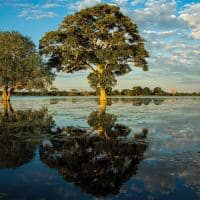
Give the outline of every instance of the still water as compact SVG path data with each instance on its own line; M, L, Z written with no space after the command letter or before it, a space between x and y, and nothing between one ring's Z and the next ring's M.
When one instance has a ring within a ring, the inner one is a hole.
M0 105L0 199L121 199L154 200L158 199L167 200L179 199L184 200L196 200L200 198L200 97L191 97L141 98L113 98L109 100L106 110L99 110L98 99L94 97L20 97L14 97L10 105Z

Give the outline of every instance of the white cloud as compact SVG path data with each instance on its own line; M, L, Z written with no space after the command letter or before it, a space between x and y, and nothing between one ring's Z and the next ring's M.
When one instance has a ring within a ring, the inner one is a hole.
M25 3L16 3L11 6L17 7L22 9L20 15L19 13L18 17L22 17L26 19L27 20L38 20L46 18L53 18L57 16L57 14L51 11L50 10L50 9L63 6L59 3L45 3L41 4Z
M176 33L177 30L162 31L155 31L147 30L143 30L144 33L151 34L159 36L168 36L173 34Z
M132 6L136 6L137 5L145 2L145 0L133 0L131 3Z
M102 2L100 1L102 0L83 0L76 2L73 6L76 10L80 10L81 9L91 7L96 5Z
M185 22L191 27L192 31L191 36L195 39L200 39L200 3L194 3L192 4L188 4L185 9L180 12L180 14L179 18Z
M168 28L173 28L177 26L177 21L175 13L176 13L176 2L172 0L171 1L161 0L157 1L153 0L149 0L145 3L145 7L142 9L136 10L134 13L133 17L137 23L138 22L141 26L148 28L146 27L163 29Z
M30 8L30 6L35 6L33 4L25 3L14 3L16 4L11 4L15 7L26 8Z
M20 15L17 16L19 17L23 17L27 20L38 20L46 18L52 18L56 17L56 14L52 12L44 12L40 10L28 9L24 10L23 10Z
M118 6L124 5L128 3L128 0L115 0L116 4L120 5Z
M47 4L43 4L42 7L43 8L48 8L46 9L53 8L60 7L61 5L57 3L45 3Z

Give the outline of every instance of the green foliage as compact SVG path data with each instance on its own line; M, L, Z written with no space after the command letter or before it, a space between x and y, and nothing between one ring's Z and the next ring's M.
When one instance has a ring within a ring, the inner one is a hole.
M27 89L31 89L33 88L38 89L47 87L51 83L53 79L53 75L48 67L49 66L44 65L41 58L37 52L34 44L30 38L24 36L17 32L9 32L0 32L0 86L4 85L8 87L15 87L19 89L25 88Z
M4 107L4 112L0 112L0 168L15 168L29 162L33 159L35 152L36 147L42 139L46 138L48 134L52 132L52 130L55 126L52 115L49 114L47 109L43 107L37 110L22 110L14 111L9 102L5 108Z
M131 71L131 64L136 67L140 67L147 71L147 63L145 59L148 57L148 53L144 47L144 41L139 34L136 24L128 17L123 15L120 11L118 7L106 4L100 4L95 7L84 9L72 15L65 17L57 30L48 32L45 35L40 41L40 52L48 58L48 64L49 66L65 72L70 73L80 70L90 69L91 73L88 77L91 86L97 90L98 90L102 81L104 86L109 91L116 83L115 76L125 74ZM104 73L102 78L100 79L97 74L97 65L101 65L104 66Z
M115 123L117 119L117 117L115 115L111 114L108 113L104 114L98 111L93 111L95 112L92 112L89 116L87 121L90 126L96 128L94 129L98 129L100 125L101 126L107 131L111 130Z
M143 91L142 87L138 86L135 86L135 88L134 86L132 90L133 94L134 95L142 95L143 93Z
M34 135L38 134L42 134L46 133L51 130L54 126L55 125L52 116L48 114L48 110L44 107L38 110L32 111L31 109L29 110L21 111L23 110L15 111L14 111L10 105L4 112L0 113L0 136L2 136L2 134L12 134L16 137L26 136L30 138L30 136L34 137Z
M100 81L97 73L92 73L94 72L89 73L87 78L88 78L89 83L91 87L97 91L98 94L99 92L100 85L103 85L107 92L107 93L111 93L112 88L116 85L117 82L115 77L112 71L108 69L104 70Z
M155 87L153 90L153 94L156 95L163 95L165 92L159 87Z
M152 92L150 91L152 90L147 87L146 87L144 88L143 89L143 95L148 96L149 94L150 96Z
M126 96L132 96L133 94L132 90L128 89L124 89L121 91L121 95Z

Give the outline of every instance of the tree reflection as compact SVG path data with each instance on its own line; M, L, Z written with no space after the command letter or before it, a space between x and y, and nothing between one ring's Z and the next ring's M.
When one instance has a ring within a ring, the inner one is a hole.
M154 97L153 102L155 105L159 105L163 103L165 100L164 98L155 98Z
M130 132L132 130L128 127L122 124L116 123L117 119L117 116L113 114L101 112L99 111L93 111L89 116L87 121L90 126L91 128L92 126L92 130L97 130L99 136L103 136L107 138L107 139L112 138L123 136L127 136Z
M156 97L152 98L142 97L110 97L112 98L107 98L107 105L111 105L117 103L121 103L126 104L124 103L132 104L134 106L138 106L147 105L145 106L152 105L160 105L165 102L163 101L169 100L169 98ZM57 104L62 101L72 101L70 102L75 103L81 100L81 98L77 100L77 99L74 98L70 99L63 98L55 99L57 98L53 98L51 99L50 100L50 104ZM92 103L98 103L98 99L97 99L94 97L90 98L89 98L86 100ZM175 100L177 99L171 98L171 100ZM83 99L82 99L82 100L86 101Z
M9 136L4 135L0 135L0 141L1 139L0 146L0 168L15 168L27 163L33 159L34 155L35 148L33 144L25 142L26 141L20 141L14 138L9 135Z
M167 99L163 98L126 98L122 97L120 98L113 98L109 99L113 102L111 103L116 103L120 102L125 103L129 103L133 105L134 106L151 105L149 104L160 105Z
M47 109L43 108L39 110L34 111L30 110L24 110L14 111L9 101L3 104L3 112L0 112L0 168L15 168L20 166L28 162L33 159L35 150L36 142L31 139L39 138L40 134L44 134L48 132L51 128L53 126L53 122L52 117L48 115Z
M58 136L47 143L40 146L40 157L42 161L52 168L57 168L60 174L68 181L73 182L81 187L81 189L96 196L104 196L110 194L114 194L119 192L120 186L134 174L136 173L138 164L143 158L144 151L146 150L147 146L145 141L148 131L147 129L142 130L141 134L137 133L137 137L128 136L131 130L126 125L116 124L117 117L111 114L106 113L106 105L100 103L99 111L92 112L88 118L88 124L93 128L90 130L97 130L97 134L93 134L93 131L88 133L88 131L73 127L66 127L59 130L60 135L65 135L63 138Z
M32 111L31 109L27 110L22 110L14 111L10 103L8 102L5 104L3 104L3 112L0 113L0 134L6 134L4 133L11 134L17 136L17 135L22 136L22 135L26 136L26 135L30 137L37 133L39 134L43 133L47 133L51 130L54 125L53 117L52 116L48 114L48 112L47 108L42 108L38 110Z

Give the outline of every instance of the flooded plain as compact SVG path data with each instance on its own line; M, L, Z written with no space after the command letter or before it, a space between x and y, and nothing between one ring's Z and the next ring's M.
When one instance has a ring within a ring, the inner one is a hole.
M200 98L198 97L121 98L114 97L109 99L107 107L99 110L98 98L94 97L14 97L9 105L0 105L0 199L120 199L155 200L159 199L166 200L170 199L195 200L200 200Z

